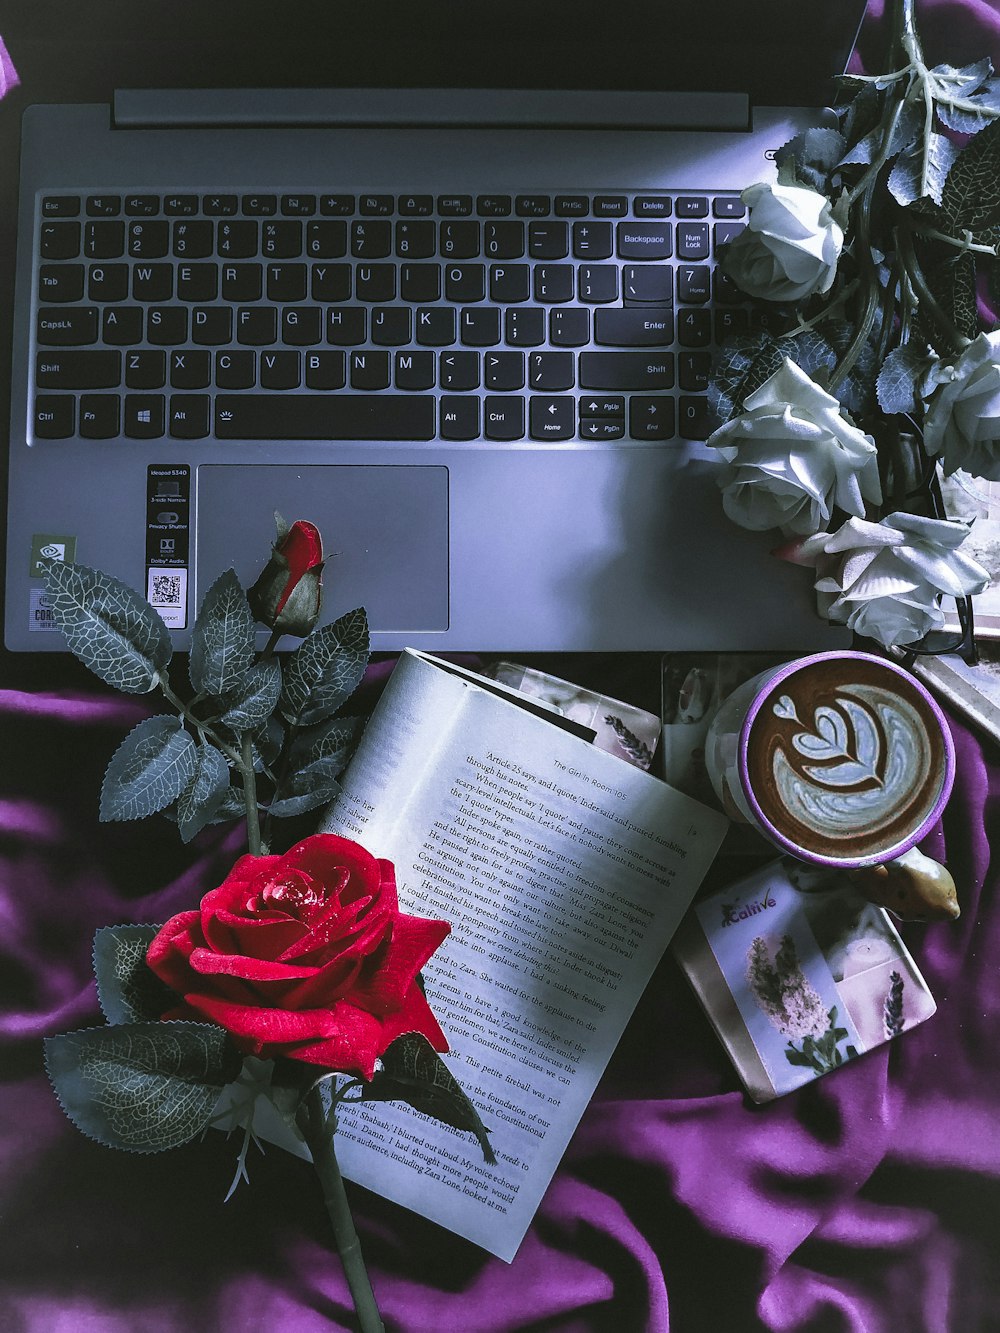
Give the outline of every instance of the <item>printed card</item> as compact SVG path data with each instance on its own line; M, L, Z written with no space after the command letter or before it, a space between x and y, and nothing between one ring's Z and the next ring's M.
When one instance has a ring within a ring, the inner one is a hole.
M934 1014L936 1006L925 982L885 911L858 895L844 875L810 869L783 858L695 904L674 944L675 952L753 1099L762 1103L790 1091L902 1033Z

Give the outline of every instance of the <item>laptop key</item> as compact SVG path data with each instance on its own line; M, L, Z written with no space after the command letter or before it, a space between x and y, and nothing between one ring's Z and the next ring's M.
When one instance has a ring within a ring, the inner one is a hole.
M210 399L208 395L176 395L171 395L169 409L169 433L171 437L183 439L199 439L207 437L210 431Z
M631 438L637 440L660 440L672 438L675 433L675 406L673 398L665 396L634 395L629 402L629 433Z
M74 389L108 388L117 387L121 381L122 355L120 351L104 350L59 350L38 354L36 364L36 383L40 388Z
M516 351L487 352L484 362L485 385L489 389L496 391L515 391L523 388L525 383L524 353Z
M519 396L494 396L486 396L484 404L485 432L487 439L501 441L512 441L523 438L525 427L524 400Z
M390 359L388 351L379 351L363 350L350 353L349 360L350 385L355 389L375 390L388 388L390 383ZM262 386L264 383L264 374L262 365ZM268 353L261 359L266 362Z
M127 387L138 389L156 389L164 386L166 379L166 354L163 350L136 349L125 353L125 383Z
M440 398L440 434L443 439L453 441L464 441L477 438L480 434L479 411L480 405L478 397L474 395L458 396L446 396Z
M575 380L575 353L560 350L559 352L536 352L529 354L529 385L534 390L565 390L573 387Z
M441 388L449 390L470 390L480 387L480 353L473 351L457 351L439 354L439 381Z
M165 431L165 400L163 395L126 395L124 402L124 432L127 437L138 439L152 439L162 437Z
M160 258L167 255L169 247L169 225L164 219L129 223L127 249L130 256L134 258ZM101 225L114 226L118 224L105 224L91 223L87 229ZM92 257L107 257L99 254Z
M431 395L394 395L345 393L334 395L283 395L260 394L217 395L215 402L215 434L219 439L404 440L431 440L435 433L435 398Z
M530 400L529 419L531 437L536 440L562 440L572 438L575 432L576 424L575 400L571 397L533 395Z
M79 222L45 222L40 229L40 251L42 258L53 260L73 258L79 254L81 229Z
M40 300L48 302L72 302L82 298L84 289L84 267L79 264L50 264L39 267L38 294Z
M605 351L601 352L584 352L579 354L579 377L581 387L599 389L624 390L655 390L672 388L674 379L674 361L672 353L654 352Z
M117 258L123 255L125 247L125 229L123 221L106 221L87 222L84 231L84 252L87 257L93 259Z
M632 264L624 266L622 272L623 297L626 307L634 304L671 306L672 302L673 271L670 266Z
M78 346L96 342L98 329L98 311L96 307L78 307L45 307L39 311L37 318L37 340L39 344L57 346Z
M583 259L609 259L613 252L613 232L612 223L584 221L573 223L573 253L575 257Z
M48 439L61 439L73 436L75 413L75 402L72 395L60 395L38 395L35 400L34 413L34 433L37 438Z
M595 341L601 345L627 347L669 345L673 340L673 316L671 310L632 308L620 309L600 308L595 313Z
M655 260L671 257L672 250L671 223L662 222L623 222L618 224L617 249L619 257L627 259Z
M121 404L117 394L86 394L81 397L79 409L79 432L82 437L90 439L102 439L113 438L118 435L120 430Z

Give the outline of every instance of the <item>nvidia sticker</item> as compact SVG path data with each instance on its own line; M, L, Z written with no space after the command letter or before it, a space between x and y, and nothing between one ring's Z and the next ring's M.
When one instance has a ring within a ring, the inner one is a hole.
M71 562L75 560L76 545L76 537L72 535L37 533L32 536L30 568L30 576L37 578L43 577L44 571L39 562L44 559Z

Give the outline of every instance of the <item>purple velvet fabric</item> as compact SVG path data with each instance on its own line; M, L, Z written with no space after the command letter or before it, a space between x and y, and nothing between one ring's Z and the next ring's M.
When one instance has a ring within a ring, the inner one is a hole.
M904 934L939 1003L937 1016L900 1040L765 1108L752 1107L672 959L665 959L654 976L514 1263L509 1266L362 1189L351 1189L353 1208L386 1326L401 1333L592 1333L743 1333L967 1333L997 1327L1000 1190L1000 870L990 846L1000 831L1000 751L955 722L958 774L954 796L927 850L948 857L964 909L957 924L905 927ZM0 1328L21 1333L209 1333L279 1329L307 1333L351 1328L349 1301L311 1169L277 1150L250 1157L251 1182L224 1205L237 1147L218 1136L157 1156L111 1153L80 1135L62 1115L41 1068L42 1036L100 1022L91 975L90 946L96 927L128 921L160 922L221 881L241 847L238 832L208 830L186 849L166 821L102 826L95 811L102 769L126 730L146 714L145 704L106 692L81 669L73 689L47 687L57 676L42 662L31 692L0 688L0 997ZM917 0L931 58L961 62L988 51L1000 65L1000 14L981 0ZM882 4L873 2L858 53L873 66L882 34Z

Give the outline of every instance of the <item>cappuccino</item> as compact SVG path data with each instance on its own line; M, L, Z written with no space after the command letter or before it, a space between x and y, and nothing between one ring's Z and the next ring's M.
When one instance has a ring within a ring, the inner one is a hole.
M767 675L749 706L740 732L738 765L742 793L755 820L778 845L795 855L819 862L858 866L895 858L922 838L941 814L953 780L954 760L950 737L938 706L914 678L890 662L867 654L844 652L805 658Z

